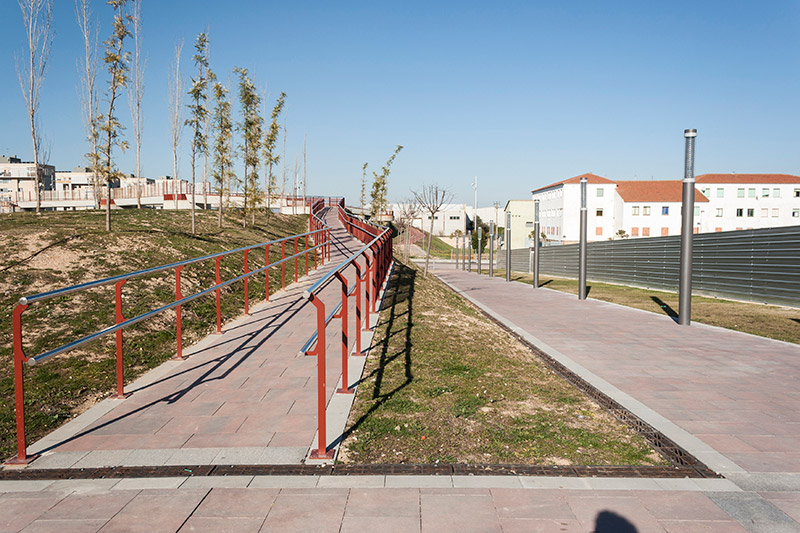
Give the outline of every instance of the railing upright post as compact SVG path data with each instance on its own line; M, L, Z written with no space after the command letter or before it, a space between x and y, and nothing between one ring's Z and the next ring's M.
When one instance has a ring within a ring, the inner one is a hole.
M305 236L304 244L304 248L305 252L304 256L305 260L305 270L304 275L308 275L309 269L309 264L308 243L308 235Z
M269 256L269 244L267 244L265 248L265 264L267 268L265 268L265 301L269 301L269 293L270 295L269 286L269 267L270 263Z
M216 306L216 322L217 334L221 333L221 292L218 287L215 292ZM215 279L216 285L221 284L220 263L221 257L215 257Z
M123 399L129 396L124 393L123 350L123 331L120 329L116 331L116 357L117 391L116 398ZM115 283L115 311L116 325L125 320L122 311L121 293L123 284L128 280L124 279Z
M244 278L244 311L245 315L249 315L249 276ZM244 251L244 273L245 275L249 273L248 262L248 254L250 250L249 249Z
M184 359L182 352L182 323L181 304L176 307L176 332L177 350L175 359L182 360ZM175 285L176 301L181 300L183 297L181 290L181 272L185 266L177 266L175 274Z
M298 251L298 241L299 237L295 237L294 242L294 281L297 282L298 280L298 259L297 255Z
M282 289L285 289L285 260L281 264L281 273L282 277L281 284ZM285 258L285 240L281 240L281 258L283 261Z
M341 272L337 272L336 277L341 281L341 309L339 315L341 319L342 328L341 332L342 354L342 387L336 390L337 393L344 394L353 394L354 390L349 386L348 365L349 346L348 331L348 287L347 280Z
M318 444L317 449L313 450L309 456L313 459L332 459L334 454L333 450L327 451L326 428L326 402L327 398L326 389L326 349L325 320L326 320L324 303L311 293L310 298L311 303L316 307L317 313L317 342L315 352L317 359L317 388Z
M371 331L370 322L370 310L371 306L370 285L370 278L374 262L366 253L364 255L366 263L366 267L363 280L365 293L365 318L364 331ZM371 247L368 251L372 253Z
M361 284L362 282L361 269L356 257L353 262L356 272L355 295L356 307L355 311L356 315L355 325L356 349L353 355L363 355L362 351L361 342L362 321L361 302L362 293Z
M20 304L14 310L12 319L13 337L14 365L15 393L16 419L17 441L17 455L7 461L7 464L26 464L33 460L36 456L27 456L27 450L25 432L24 399L24 382L23 365L26 360L22 345L22 330L21 315L29 306Z
M378 271L380 259L379 250L373 250L373 263L371 271L372 271L372 302L371 300L372 308L372 312L377 314L376 305L378 297Z

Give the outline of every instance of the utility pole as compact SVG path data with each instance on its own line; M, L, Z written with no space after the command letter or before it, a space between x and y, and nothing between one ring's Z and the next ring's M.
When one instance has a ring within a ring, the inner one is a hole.
M693 225L695 188L694 165L694 151L697 132L695 129L688 129L684 131L685 143L685 167L682 196L682 220L679 293L679 308L678 325L690 325L691 321L692 263Z

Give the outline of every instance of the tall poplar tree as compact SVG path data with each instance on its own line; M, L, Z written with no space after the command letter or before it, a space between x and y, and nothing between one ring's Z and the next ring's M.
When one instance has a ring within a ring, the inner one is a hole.
M255 224L255 211L262 195L259 187L258 170L260 160L259 151L261 143L263 119L259 113L261 98L248 74L247 69L238 67L233 70L239 75L239 97L242 113L242 121L237 125L243 136L241 147L244 163L244 177L243 226L247 226L247 214L251 213L252 223Z
M277 179L273 172L273 166L280 161L280 155L276 153L276 146L280 128L279 118L285 103L286 94L282 91L271 113L271 122L263 143L265 168L266 211L267 221L269 221L270 211L270 201L277 187Z
M214 155L212 174L215 180L219 197L218 220L218 227L222 229L223 208L224 204L223 198L229 189L231 180L235 178L232 165L233 155L232 141L233 133L233 125L231 117L231 105L227 98L228 90L217 80L214 84L213 91L215 104L212 125L216 135L213 151Z
M144 74L147 61L142 59L141 44L142 40L141 31L141 6L142 0L128 0L131 2L132 24L133 54L132 60L133 66L131 74L130 86L128 90L129 106L132 122L133 135L135 150L137 208L141 208L141 152L143 119L142 114L142 104L144 92Z
M84 50L82 58L78 62L78 69L80 77L80 89L86 135L90 145L91 152L86 154L90 162L95 162L99 160L98 152L99 136L97 117L99 113L96 80L98 64L98 24L92 17L89 0L76 0L76 18L82 37ZM93 167L92 178L92 185L95 202L95 208L99 208L100 188L100 181L94 163L92 163Z
M197 76L191 78L192 86L188 93L192 102L188 105L189 111L189 117L184 123L193 129L191 167L192 181L191 220L192 234L196 234L196 196L195 192L196 176L196 155L205 153L208 148L207 140L204 129L205 119L208 114L206 106L208 84L213 75L209 70L208 55L208 37L205 32L201 32L196 39L195 48L194 63L197 69Z
M112 34L104 43L105 49L103 61L109 77L106 95L108 106L106 112L98 116L99 130L102 141L99 147L97 160L94 164L101 178L105 182L107 190L106 207L106 231L111 231L111 192L112 182L120 177L119 171L115 168L112 151L116 145L123 151L128 147L128 143L121 139L123 128L115 114L117 101L123 88L127 87L129 66L129 53L124 51L124 39L130 35L128 28L131 17L122 12L127 0L108 0L107 2L115 11Z

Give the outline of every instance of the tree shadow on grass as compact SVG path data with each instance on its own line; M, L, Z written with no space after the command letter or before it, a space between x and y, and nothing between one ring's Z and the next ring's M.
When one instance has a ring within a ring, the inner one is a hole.
M659 298L655 296L651 296L651 300L655 303L670 317L677 322L678 318L678 313L669 305L664 302Z
M386 335L379 343L372 345L370 354L378 354L378 366L358 382L364 382L374 377L375 381L371 398L375 403L349 427L345 429L342 435L331 444L330 449L343 441L357 429L384 404L398 392L408 386L414 379L411 354L412 350L411 334L413 325L413 307L414 285L418 271L396 261L380 310L389 315L384 322L387 326ZM384 389L384 382L390 365L402 357L404 380L397 386ZM390 354L390 340L401 334L405 336L404 346L398 351ZM407 309L402 307L405 302Z

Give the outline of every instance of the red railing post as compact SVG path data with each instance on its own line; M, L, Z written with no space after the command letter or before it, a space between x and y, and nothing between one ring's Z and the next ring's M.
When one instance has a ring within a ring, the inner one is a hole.
M221 292L218 287L215 292L216 294L216 323L217 333L221 333ZM216 285L221 284L220 263L221 257L215 257L215 277Z
M294 240L294 281L297 282L298 280L298 259L297 255L298 251L298 241L299 237L295 237Z
M315 244L314 253L314 269L316 270L318 267L318 252L319 248L317 247L319 243L318 240L319 242L318 232L315 232L314 237L314 246Z
M353 262L356 272L355 294L356 306L355 312L356 314L356 321L355 319L356 326L355 330L356 342L356 349L353 355L363 355L362 351L361 342L362 319L361 306L361 296L362 292L361 287L362 281L360 264L359 266L356 258Z
M249 284L249 276L244 278L244 311L245 315L249 315L249 294L248 290ZM249 273L248 262L248 254L250 250L249 249L244 251L244 273L245 275Z
M308 243L308 235L305 235L304 247L305 253L304 255L305 259L305 270L304 275L308 275L309 268L309 264Z
M371 272L373 268L374 260L368 256L366 251L364 255L366 263L366 267L363 280L365 291L365 322L363 330L366 331L371 331L370 322L370 316L371 300L369 282ZM373 252L370 248L368 251Z
M326 349L325 320L326 320L324 303L312 294L310 300L312 304L316 307L317 315L317 344L313 354L317 356L317 390L318 400L317 404L318 426L318 447L310 453L310 458L315 459L332 459L334 455L333 450L327 451L326 428L326 402L327 398L326 389L326 370L325 366Z
M269 256L269 244L267 244L265 248L265 264L267 267L265 270L265 301L269 301L269 293L270 295L269 286L269 267L270 263Z
M182 323L181 304L176 307L176 332L177 350L175 359L183 360L182 347ZM175 274L175 285L176 301L182 300L183 296L181 290L181 272L185 266L177 266Z
M371 281L372 285L372 299L371 303L372 307L372 312L377 313L376 307L377 303L378 295L378 287L377 283L379 263L380 263L379 251L374 249L378 244L377 242L371 250L373 254L373 262L371 270L372 277Z
M336 390L337 393L348 394L353 394L354 390L349 386L348 365L348 350L349 346L348 331L348 287L347 280L340 271L335 274L341 283L341 309L338 317L341 317L342 330L341 334L342 352L342 387Z
M22 341L22 329L21 316L28 306L19 304L13 312L12 318L13 340L14 364L15 394L17 442L17 455L6 462L8 464L26 464L36 458L36 456L27 456L27 450L25 432L24 401L24 384L23 365L27 360L23 350Z
M116 331L116 362L117 384L117 391L116 398L123 399L130 395L124 394L123 341L123 333L121 329ZM128 280L124 279L115 283L115 312L116 324L119 324L125 320L122 311L121 292L123 284Z
M326 229L326 244L327 256L329 262L331 259L331 237L330 230L331 232L330 228Z
M281 263L282 281L281 285L283 290L285 287L285 261ZM284 260L285 258L285 240L281 240L281 259Z

